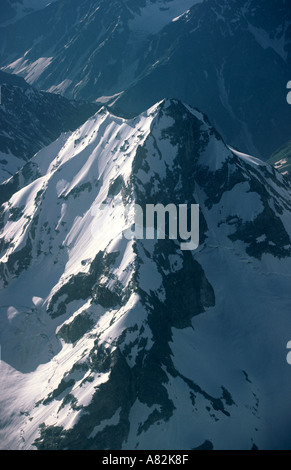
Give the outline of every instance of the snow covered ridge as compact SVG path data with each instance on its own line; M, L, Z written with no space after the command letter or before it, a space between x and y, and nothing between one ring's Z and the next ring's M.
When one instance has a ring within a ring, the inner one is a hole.
M0 442L3 449L186 449L204 448L225 449L275 448L290 446L289 424L290 420L289 394L291 375L286 359L286 346L291 326L289 297L291 258L290 187L282 175L268 165L230 150L202 113L176 100L163 100L135 118L128 120L112 115L104 107L76 131L67 133L42 150L13 177L0 186L2 202L0 209L0 339L2 358L0 365ZM133 229L135 206L163 204L199 204L200 245L196 251L182 250L179 241L167 237L150 239L119 236L126 230Z

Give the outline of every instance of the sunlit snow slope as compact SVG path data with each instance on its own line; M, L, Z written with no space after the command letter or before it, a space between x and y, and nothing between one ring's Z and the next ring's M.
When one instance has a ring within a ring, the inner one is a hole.
M286 344L291 338L290 295L291 249L290 186L276 170L261 161L232 152L202 113L177 101L164 100L132 120L117 118L103 108L75 132L65 134L40 152L13 178L0 187L3 204L0 209L1 284L0 337L2 360L0 364L0 447L4 449L179 449L212 448L217 449L290 448L290 406L291 369L286 360ZM126 231L132 227L134 202L143 207L148 203L200 204L200 245L196 251L181 251L179 240L131 239Z

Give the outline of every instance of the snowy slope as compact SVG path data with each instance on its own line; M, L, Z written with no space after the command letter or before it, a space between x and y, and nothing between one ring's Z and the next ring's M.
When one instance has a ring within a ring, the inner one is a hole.
M271 166L231 151L202 113L175 100L164 100L130 121L113 115L103 108L76 131L65 134L31 159L29 180L20 171L17 189L0 208L1 283L0 338L1 349L0 442L3 449L173 449L212 448L216 449L291 448L289 395L291 375L286 359L286 346L291 328L290 308L291 222L290 186ZM143 207L147 203L200 204L200 247L195 251L181 251L179 241L134 239L128 236L134 220L134 202Z

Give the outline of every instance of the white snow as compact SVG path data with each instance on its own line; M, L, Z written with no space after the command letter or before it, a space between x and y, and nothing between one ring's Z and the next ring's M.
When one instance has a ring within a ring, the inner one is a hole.
M240 152L237 150L230 147L229 147L230 149L233 153L254 166L266 166L266 163L261 160L257 158L244 153Z
M22 248L28 239L28 234L36 214L40 217L37 230L41 251L54 253L53 257L42 255L42 262L35 257L31 268L18 279L19 288L14 296L14 303L6 308L6 320L1 318L2 332L6 331L2 346L2 363L11 380L1 385L1 390L9 385L10 393L2 393L1 403L5 403L16 391L21 382L22 400L18 401L14 423L18 421L17 413L24 408L30 416L23 424L23 440L19 442L19 427L15 424L14 430L5 440L5 447L13 446L29 448L37 435L38 423L53 424L57 421L68 429L78 420L80 414L71 409L69 404L58 412L60 402L53 402L34 408L35 402L49 395L59 384L63 377L94 343L94 339L85 335L74 347L63 343L54 335L65 321L73 318L89 308L88 302L76 301L70 303L68 314L56 321L50 319L45 309L52 296L71 275L88 269L87 264L82 264L82 260L93 260L100 249L105 249L111 240L115 240L111 249L122 252L119 262L121 267L116 273L126 288L131 278L133 257L132 242L122 238L118 246L116 235L131 222L122 218L122 204L118 204L118 198L113 197L107 204L107 211L95 212L90 208L99 207L106 199L111 180L120 174L127 183L137 145L142 143L148 134L155 115L152 109L151 114L145 113L133 123L110 115L103 110L75 132L62 135L58 140L38 153L33 159L43 176L14 194L9 203L11 208L21 208L23 215L17 220L7 222L1 236L13 242L1 259L6 260L12 251ZM106 312L102 309L94 313L96 333L102 333L101 340L111 342L119 335L129 309L133 309L138 301L133 295L120 311ZM77 381L71 392L81 405L87 406L90 402L96 387L108 379L108 374L94 377L84 385ZM3 306L10 298L11 292L9 287L1 296ZM22 344L14 344L15 333L22 334ZM13 363L16 370L5 364L7 359ZM101 235L101 239L96 238L96 223ZM7 417L11 412L11 407L6 407ZM145 327L145 333L150 339L150 332ZM144 311L140 318L143 322L146 315ZM118 218L118 223L111 219L112 215ZM66 300L66 296L61 296L58 302ZM17 367L25 372L16 372ZM98 214L101 218L98 225ZM119 207L118 217L116 211Z
M19 316L19 311L14 307L12 306L7 309L7 317L10 323L18 314Z
M180 15L172 19L172 22L176 22L177 21L185 15L186 15L188 14L190 10L188 10L186 11Z
M50 87L47 90L47 92L58 94L64 94L68 88L69 88L72 83L72 80L70 79L66 79L64 80L58 84Z
M19 75L24 76L27 82L31 85L38 80L41 75L50 64L54 57L41 57L34 61L35 62L30 62L26 59L24 54L24 56L7 65L1 68L2 70L7 72Z

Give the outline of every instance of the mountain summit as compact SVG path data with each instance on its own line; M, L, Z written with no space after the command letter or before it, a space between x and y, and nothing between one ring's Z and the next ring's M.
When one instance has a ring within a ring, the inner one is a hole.
M23 179L23 170L19 171L13 193L13 178L1 186L1 193L10 192L1 208L1 260L1 342L2 349L0 410L2 447L9 449L238 449L290 447L289 393L291 382L285 351L291 328L289 304L291 258L290 187L282 175L263 161L230 149L201 112L177 100L163 100L131 120L116 116L103 108L75 131L64 134L32 158L29 178ZM144 239L123 236L134 223L134 205L159 204L200 204L200 242L197 251L182 251L178 240Z

